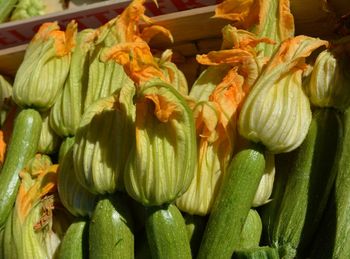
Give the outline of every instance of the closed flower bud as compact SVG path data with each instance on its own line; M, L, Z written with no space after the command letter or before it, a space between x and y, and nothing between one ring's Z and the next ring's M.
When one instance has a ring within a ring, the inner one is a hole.
M133 99L135 92L135 88L127 85L120 89L112 96L100 99L91 105L84 113L79 127L77 131L74 147L74 166L77 179L83 186L93 193L97 194L112 193L123 188L123 174L125 163L130 152L134 138L131 125L134 120L135 109L133 103Z
M88 84L84 104L84 111L95 101L101 98L109 96L115 91L125 85L133 85L132 81L128 77L124 71L123 67L115 62L110 60L102 60L101 56L105 49L119 42L118 35L118 29L115 18L96 30L98 37L95 39L93 48L89 51L88 72Z
M95 195L91 193L86 189L77 181L75 171L74 173L73 151L72 147L73 143L69 138L68 141L71 141L71 147L64 155L61 161L58 170L58 191L60 199L63 205L72 215L77 216L91 216L96 204L97 200Z
M55 23L46 23L42 25L37 33L33 38L26 50L24 59L19 68L16 75L13 87L13 96L14 100L19 106L36 108L41 111L48 110L54 104L62 89L70 67L71 52L75 44L75 35L77 28L77 24L72 22L67 27L66 31L60 31L59 26Z
M305 58L315 49L323 45L327 45L327 42L317 39L305 36L297 36L297 37L284 41L266 66L253 86L244 103L239 118L239 131L241 135L250 140L263 143L271 153L277 153L288 152L298 147L304 139L308 131L311 120L311 108L307 97L302 88L302 74L305 67Z
M87 29L77 33L77 44L72 54L72 55L68 77L64 85L63 90L51 110L50 123L53 129L61 136L74 136L84 110L84 103L88 80L88 53L93 47L94 40L97 34L95 30Z
M274 180L275 176L275 168L274 155L266 151L265 156L265 171L263 175L255 195L253 202L252 207L256 207L261 206L271 201L270 197L272 193Z
M348 71L349 65L348 58L343 56L337 55L329 50L323 50L318 56L316 60L312 71L310 80L306 86L306 91L309 95L310 101L313 105L320 107L334 107L343 110L350 105L350 90L349 86L350 80L350 74Z
M179 70L175 64L171 61L172 55L172 51L168 49L169 50L167 50L163 52L161 57L158 61L159 67L163 73L165 81L170 83L177 91L184 95L188 95L188 86L186 78L181 70Z
M136 105L135 134L135 142L132 147L126 166L124 177L126 190L131 197L143 204L149 206L170 203L183 194L189 186L193 177L196 158L196 145L195 128L192 113L185 100L172 86L157 80L151 80L145 85L141 86L135 100Z
M40 137L38 145L38 152L46 154L52 154L58 151L60 143L61 143L61 139L51 127L49 123L49 113L47 112L43 112L45 113L41 114L42 118L42 125Z

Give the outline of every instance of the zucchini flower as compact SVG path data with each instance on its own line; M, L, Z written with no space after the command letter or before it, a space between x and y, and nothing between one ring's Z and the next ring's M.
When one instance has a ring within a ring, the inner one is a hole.
M73 150L74 138L67 138L63 143L60 150L60 159L58 171L58 191L60 199L63 205L72 215L77 216L91 216L96 204L97 200L95 195L94 195L85 188L77 181L76 176L74 169ZM66 149L66 151L62 150Z
M135 92L133 97L134 103L134 115L132 133L134 141L130 142L131 150L127 160L124 175L124 182L126 190L131 197L143 204L148 206L159 205L172 202L186 191L193 177L194 169L194 162L196 158L196 150L195 127L192 113L183 95L176 90L179 87L166 80L170 76L162 70L150 50L147 41L157 33L164 33L169 36L168 31L158 26L150 26L140 32L138 24L141 18L149 24L150 19L144 16L144 9L142 0L132 2L119 18L117 24L121 28L125 29L121 36L125 41L116 45L105 51L103 58L107 60L114 60L124 66L125 71L134 82Z
M186 78L182 71L178 69L176 65L172 62L171 61L173 52L169 49L165 51L164 51L158 61L159 68L161 69L165 77L165 81L170 82L171 85L175 87L176 90L185 96L188 95L188 86Z
M8 105L12 95L12 85L6 80L4 76L0 75L0 112L1 112L8 109Z
M289 0L272 0L268 1L254 0L226 0L217 6L214 17L227 19L235 23L235 26L249 31L261 38L267 38L278 44L274 45L271 44L267 45L260 45L256 47L256 51L265 57L271 57L278 46L279 43L289 38L294 36L294 19L289 7Z
M72 54L68 77L65 83L60 96L51 109L50 120L51 127L55 130L55 132L61 136L67 137L70 136L74 136L79 125L84 109L85 94L86 94L88 82L88 74L89 70L88 66L89 58L89 53L94 47L94 41L98 34L96 30L87 29L77 33L77 41L76 46Z
M172 86L161 81L151 79L148 83L144 84L135 97L136 115L134 127L135 137L135 141L127 161L124 177L125 185L128 194L136 200L145 205L159 205L172 202L186 191L192 181L194 170L194 162L196 159L196 145L194 121L192 113L185 100Z
M263 42L270 42L265 39L258 39L252 34L235 28L231 26L226 26L223 30L224 39L223 44L228 46L230 40L236 47L231 49L210 52L206 55L196 56L199 62L210 66L200 77L195 83L190 92L190 97L198 98L193 111L196 127L198 157L196 163L195 175L187 192L176 201L177 206L182 210L190 214L205 215L209 213L220 188L222 179L226 173L228 165L231 159L236 146L236 127L238 111L248 91L258 75L259 67L253 47L257 44Z
M59 26L55 23L46 23L42 25L28 46L23 61L20 66L16 75L13 87L13 96L14 100L19 106L26 107L32 107L42 111L48 110L54 104L62 89L68 73L71 59L71 53L75 45L75 36L77 28L76 23L72 22L67 26L66 32L60 31Z
M349 64L348 57L340 52L338 54L335 48L335 50L328 49L321 52L316 59L311 75L310 80L306 85L305 89L310 99L310 101L314 106L321 107L332 107L343 110L349 106L350 102L350 90L349 86L350 78L350 74L348 71Z
M265 171L261 179L257 190L252 204L252 207L256 207L261 206L271 201L270 197L272 193L274 180L275 176L275 166L274 155L268 152L265 152Z
M133 98L135 94L135 90L133 86L126 85L121 88L112 96L100 99L91 105L84 113L79 127L77 131L74 147L74 170L79 183L91 192L96 194L113 193L118 190L123 190L123 174L125 163L129 155L134 136L132 124L135 116L135 108L133 104Z
M239 131L242 136L254 142L262 142L270 152L275 153L289 152L299 146L306 136L311 120L311 111L309 101L302 88L302 77L303 71L306 67L305 58L310 55L312 51L323 45L327 45L326 41L305 36L298 36L282 42L278 50L266 66L253 86L243 105L239 118Z
M115 91L126 84L132 85L132 82L125 73L122 66L111 61L101 59L101 56L105 49L111 47L111 46L120 42L117 31L122 30L117 26L118 16L99 28L95 31L96 37L93 43L87 54L88 70L87 88L85 92L85 98L83 107L84 111L95 101L101 98L109 96Z
M38 152L46 154L52 154L58 151L59 146L61 142L61 139L51 127L49 123L49 112L45 112L41 114L42 120L42 125L40 137L38 145Z
M8 242L5 246L4 254L5 258L52 258L60 242L59 237L52 231L54 203L55 199L56 181L56 175L57 165L53 165L49 157L45 155L36 155L27 165L20 174L21 182L15 205L11 214L7 221L4 232L5 238Z

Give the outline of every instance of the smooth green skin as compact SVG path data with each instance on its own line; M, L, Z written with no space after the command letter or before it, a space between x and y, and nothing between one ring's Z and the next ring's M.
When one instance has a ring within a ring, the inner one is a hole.
M272 196L272 201L263 208L261 214L264 228L266 231L264 239L268 244L279 248L280 256L284 258L306 258L307 254L310 250L309 246L313 240L327 203L336 174L334 166L337 162L336 154L339 149L341 139L343 135L339 117L334 109L325 109L314 110L313 118L307 135L300 147L289 153L277 155L275 158L276 166L276 171L280 174L276 179Z
M29 160L36 154L42 125L42 120L40 114L36 111L32 109L23 109L17 116L14 123L14 127L11 138L9 143L5 160L0 176L0 228L3 227L15 202L20 182L19 174Z
M262 148L257 147L253 147L241 151L235 155L229 166L226 177L221 188L217 198L213 205L212 211L209 218L198 254L198 259L207 258L231 258L233 253L239 246L241 232L249 212L257 189L265 168L265 160Z
M248 249L258 247L260 242L262 231L262 222L259 213L254 209L250 209L247 217L240 235L240 243L238 249Z
M152 257L152 259L192 259L190 244L188 239L186 227L184 219L181 214L181 213L175 205L169 204L171 205L156 206L147 208L147 216L145 224L148 242Z
M262 247L247 249L240 251L235 252L232 257L232 259L280 259L279 254L277 249L270 247L269 247L265 246L267 247Z
M105 197L98 202L90 220L89 227L89 259L102 258L108 259L115 258L121 258L125 259L134 258L134 241L132 216L129 210L128 205L123 198L121 193L117 193L115 196Z
M0 0L0 23L5 22L7 20L10 15L12 11L15 7L18 1L19 0Z
M84 220L80 220L82 221L73 222L69 227L66 232L60 245L59 250L58 259L79 259L88 258L88 223Z
M316 239L311 249L311 254L310 258L314 259L343 258L350 258L350 176L350 168L349 164L350 158L350 108L348 108L342 116L343 126L344 131L343 140L338 157L339 161L336 168L337 174L333 189L325 211L325 214L320 224L322 227L318 229L315 239Z

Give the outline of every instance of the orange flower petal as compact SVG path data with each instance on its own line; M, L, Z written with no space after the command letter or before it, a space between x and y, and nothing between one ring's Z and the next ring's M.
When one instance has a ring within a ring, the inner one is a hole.
M167 38L172 42L173 42L173 38L171 32L167 29L159 25L154 25L144 28L141 34L141 38L148 43L154 37L159 34L163 35Z
M230 49L228 50L212 51L207 54L199 55L196 56L197 61L201 64L206 65L211 65L228 64L232 64L232 65L240 63L252 58L252 54L247 51L239 49Z
M230 20L237 23L238 26L242 26L242 28L247 29L251 28L253 25L258 23L259 19L260 4L261 0L227 0L218 5L217 6L215 12L215 18L221 18Z
M169 121L169 120L176 110L177 105L173 103L168 101L167 99L162 96L154 94L150 95L146 95L145 97L147 100L151 100L154 104L155 106L154 110L154 114L158 119L160 121L165 123Z

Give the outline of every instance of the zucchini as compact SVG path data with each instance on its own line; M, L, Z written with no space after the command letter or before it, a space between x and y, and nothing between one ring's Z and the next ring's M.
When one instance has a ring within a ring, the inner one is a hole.
M147 236L152 258L167 259L191 259L191 250L188 238L184 219L181 214L181 213L174 204L160 206L150 207L147 208L147 216L145 224Z
M252 248L259 247L260 240L262 232L262 222L259 213L254 209L250 209L247 217L243 226L243 228L241 232L239 244L238 248L239 250Z
M129 209L123 198L121 193L117 193L117 195L104 197L99 200L93 213L89 225L89 259L102 258L110 259L113 258L124 258L122 259L134 258L134 246L133 223Z
M265 246L264 247L260 247L248 249L243 250L234 252L232 259L279 259L279 253L277 249L271 247Z
M74 222L70 225L66 232L60 245L58 259L79 259L88 258L88 223L84 220L79 220L81 221Z
M340 118L336 110L329 108L315 110L308 134L300 147L289 153L276 155L276 170L280 176L275 183L276 188L272 196L272 201L262 208L262 213L263 227L266 231L264 240L267 240L269 245L278 248L281 257L286 258L305 258L310 249L310 245L321 220L336 174L337 154L342 138L342 130Z
M20 182L19 174L26 164L36 153L42 126L42 120L40 114L36 111L32 109L23 109L15 119L13 131L9 144L5 160L0 176L0 228L2 228L15 202L16 197Z
M311 250L311 254L310 258L320 259L337 258L350 258L350 176L350 168L349 164L350 158L350 109L348 108L342 116L342 119L344 127L344 132L343 141L338 155L337 174L330 199L329 199L325 213L317 233Z
M251 148L245 149L237 153L233 158L228 168L227 173L217 197L214 203L203 237L198 254L198 258L230 258L235 250L239 247L240 235L252 204L254 197L265 168L265 160L262 148L258 146L254 146Z

